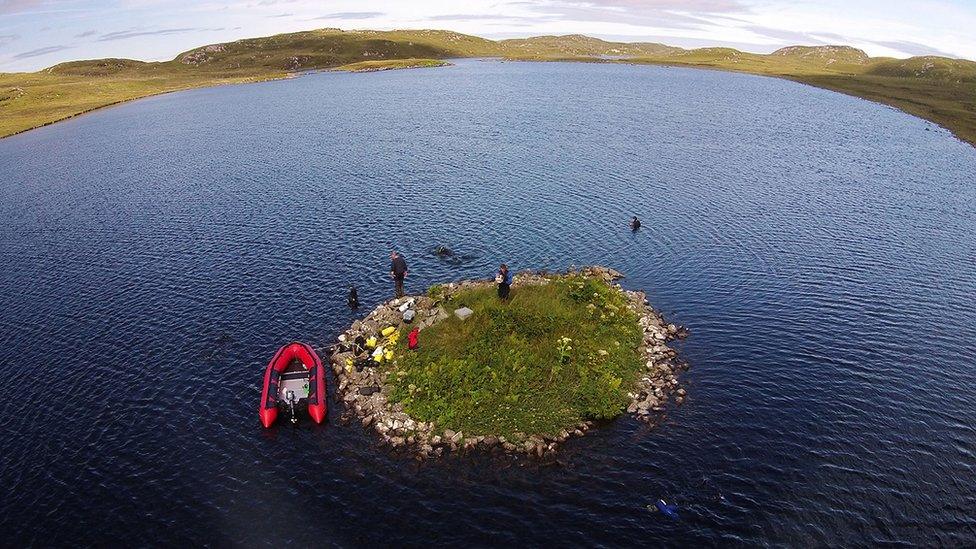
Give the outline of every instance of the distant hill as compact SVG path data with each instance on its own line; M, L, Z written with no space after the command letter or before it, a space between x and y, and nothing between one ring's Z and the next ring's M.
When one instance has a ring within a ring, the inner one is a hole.
M779 49L769 55L776 57L786 57L826 65L831 65L836 63L847 64L864 65L870 61L870 57L862 50L848 46L792 46Z
M151 68L157 64L127 59L108 58L104 59L67 62L44 69L45 73L64 76L102 77L115 75L128 72L130 73L144 71Z
M497 54L497 44L489 40L447 31L342 31L335 28L312 31L292 33L205 46L182 53L173 61L202 69L229 72L245 70L274 71L291 71L330 67L359 61L384 59L465 57Z
M667 55L680 51L682 49L656 43L634 43L610 42L583 35L575 34L560 36L541 36L522 39L513 39L501 40L497 44L503 55L514 57L624 57L656 55Z
M9 135L118 102L188 88L280 78L303 71L343 67L374 69L438 65L434 60L456 57L500 57L519 60L566 60L652 64L713 68L787 78L892 105L950 128L960 137L976 145L976 62L929 56L906 59L872 58L860 49L841 45L785 47L765 56L722 47L686 49L661 44L613 42L583 35L543 36L495 41L445 30L345 31L338 29L319 29L201 46L177 55L172 61L146 62L128 59L101 59L62 63L35 73L0 74L0 137Z
M928 79L955 83L976 82L976 62L965 60L931 56L925 56L906 59L893 59L874 63L865 73L873 75L917 79Z

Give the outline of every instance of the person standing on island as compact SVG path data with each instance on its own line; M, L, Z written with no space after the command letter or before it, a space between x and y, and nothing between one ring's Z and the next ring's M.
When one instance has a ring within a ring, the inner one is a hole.
M395 290L397 298L403 297L404 293L403 287L404 279L408 272L407 265L402 255L398 254L396 251L392 251L390 256L391 258L391 275L395 283Z
M637 216L634 216L630 224L632 231L636 231L640 229L641 225L641 223Z
M498 272L496 276L496 281L498 284L498 297L503 300L508 300L511 286L513 282L513 278L506 264L501 264Z

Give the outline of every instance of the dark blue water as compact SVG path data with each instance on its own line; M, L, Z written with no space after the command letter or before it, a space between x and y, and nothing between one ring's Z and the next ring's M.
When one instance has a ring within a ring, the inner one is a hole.
M717 72L630 66L463 61L451 68L366 74L315 74L295 80L191 91L134 102L0 141L0 401L3 544L419 545L433 543L456 545L968 545L976 544L976 188L976 151L929 123L876 104L784 81ZM388 453L356 424L340 425L341 406L332 402L328 425L261 429L256 412L262 368L277 347L293 338L327 346L354 316L343 306L345 285L356 282L367 305L390 295L386 259L392 246L403 250L411 266L408 289L416 291L440 280L488 276L501 260L521 269L601 263L627 273L627 287L647 290L652 303L693 332L680 351L693 367L683 378L690 397L655 430L624 417L567 444L557 463L545 464L472 455L422 463ZM680 504L680 521L668 521L644 508L662 496ZM446 264L428 253L438 243L474 257L462 265ZM633 213L645 222L639 234L626 229Z

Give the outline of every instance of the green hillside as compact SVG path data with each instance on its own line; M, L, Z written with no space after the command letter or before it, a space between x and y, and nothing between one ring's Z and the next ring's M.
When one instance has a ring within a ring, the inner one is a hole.
M567 35L565 36L543 36L520 39L503 40L497 43L500 48L500 54L510 58L534 59L580 57L625 57L659 55L669 55L682 49L655 43L633 43L609 42L582 35Z
M790 46L765 55L718 47L687 50L661 44L610 42L582 35L550 36L494 41L444 30L354 31L321 29L203 46L184 52L167 62L145 62L126 59L102 59L63 63L37 72L0 74L0 138L105 106L145 96L198 87L282 78L309 70L328 69L373 70L437 65L436 60L458 57L499 57L521 60L561 60L657 64L730 70L786 78L891 105L949 128L961 139L976 145L976 62L929 56L906 59L871 58L861 50L845 46Z

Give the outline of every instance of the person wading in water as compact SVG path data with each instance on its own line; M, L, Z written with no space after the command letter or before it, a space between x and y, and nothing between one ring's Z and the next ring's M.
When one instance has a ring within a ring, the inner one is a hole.
M395 287L396 297L399 298L404 295L403 285L405 276L407 275L408 271L407 265L403 257L395 251L391 251L391 275L395 283Z
M496 281L498 284L498 297L503 300L508 300L511 286L513 282L513 278L506 264L501 264L498 272L496 276Z

